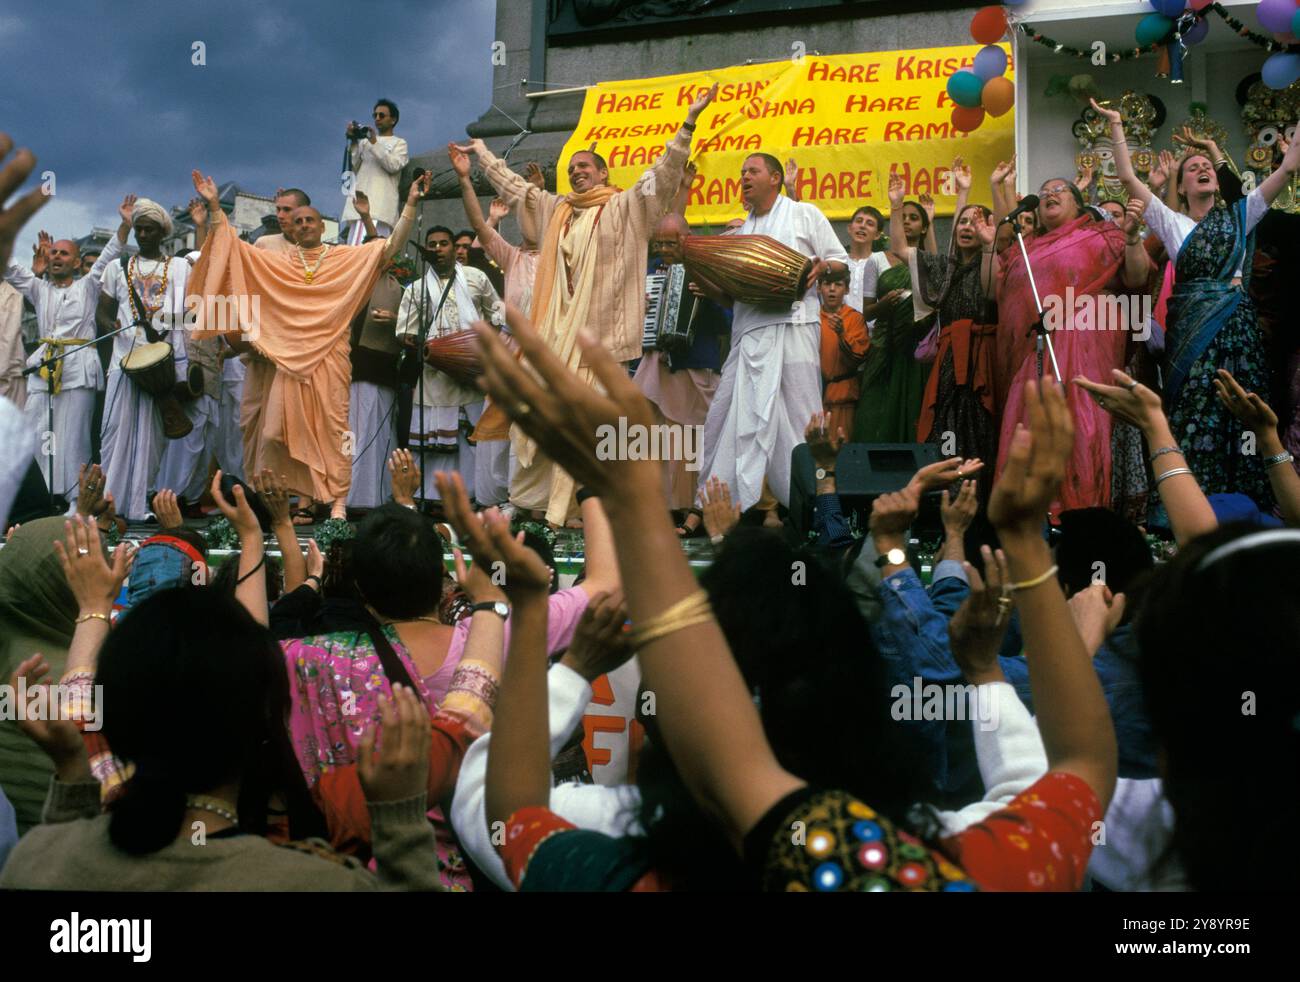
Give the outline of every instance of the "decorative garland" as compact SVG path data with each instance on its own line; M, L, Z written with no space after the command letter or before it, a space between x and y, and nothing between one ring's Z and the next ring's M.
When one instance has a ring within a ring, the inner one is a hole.
M1195 14L1198 20L1204 18L1207 11L1212 10L1221 17L1235 33L1253 44L1270 52L1281 52L1300 53L1300 43L1290 44L1279 42L1251 30L1241 21L1234 17L1216 0ZM1030 24L1022 22L1017 25L1020 31L1036 43L1053 49L1055 53L1082 58L1092 58L1092 51L1079 49L1056 41L1040 33ZM1124 49L1118 52L1108 52L1107 61L1111 64L1134 59L1160 50L1167 42L1163 41L1132 49Z
M1085 51L1056 41L1038 32L1032 25L1023 22L1017 25L1020 31L1035 42L1053 49L1056 53L1091 59L1093 52L1089 50ZM1157 51L1164 46L1164 42L1158 42L1143 47L1115 52L1108 52L1107 61L1112 64L1127 60L1132 60Z
M356 538L356 530L346 519L330 518L318 525L315 530L314 537L322 553L328 553L334 543Z
M235 549L239 543L239 535L229 520L223 516L211 521L203 532L210 549Z

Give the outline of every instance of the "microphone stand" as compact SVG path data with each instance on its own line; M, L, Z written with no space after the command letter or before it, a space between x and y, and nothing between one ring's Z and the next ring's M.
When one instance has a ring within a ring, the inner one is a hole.
M1042 378L1044 365L1044 345L1049 356L1056 379L1060 384L1061 378L1053 344L1044 322L1044 308L1034 279L1033 272L1019 223L1011 218L1002 220L1011 223L1025 264L1039 319L1030 327L1030 333L1036 334L1036 378Z
M53 368L56 363L86 347L92 347L99 342L116 336L137 325L124 326L103 335L97 335L95 339L87 340L86 344L69 347L64 352L46 357L36 364L23 370L22 376L27 377L48 367L51 371L51 377L47 385L47 432L53 437L54 432L53 391ZM47 455L47 490L49 494L51 508L56 508L54 501L53 480L54 459L57 452L57 440L51 439L50 451ZM52 350L58 350L53 346L46 345Z

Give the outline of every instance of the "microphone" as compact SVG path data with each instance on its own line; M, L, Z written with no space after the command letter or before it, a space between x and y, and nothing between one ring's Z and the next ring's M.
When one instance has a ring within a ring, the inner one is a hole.
M1014 222L1020 215L1035 210L1039 204L1039 196L1031 194L1022 199L1020 204L1002 220L1002 223Z

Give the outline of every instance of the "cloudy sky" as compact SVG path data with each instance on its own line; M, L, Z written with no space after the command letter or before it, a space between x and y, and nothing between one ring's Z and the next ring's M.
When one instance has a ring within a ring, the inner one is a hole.
M37 172L54 171L57 193L21 234L14 257L26 262L41 227L58 238L81 236L94 225L117 226L116 208L126 192L151 197L168 207L186 202L193 194L189 173L196 166L222 183L231 180L252 191L269 195L278 186L302 186L328 215L340 211L339 177L348 119L368 120L375 98L388 97L398 104L402 117L396 130L415 155L464 136L464 126L490 107L495 4L487 0L316 0L223 0L219 3L125 0L3 0L0 11L0 129L38 156ZM204 43L206 65L193 65L195 41Z

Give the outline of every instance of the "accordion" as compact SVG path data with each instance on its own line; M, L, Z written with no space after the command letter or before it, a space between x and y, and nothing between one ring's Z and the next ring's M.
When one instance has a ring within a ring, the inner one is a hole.
M643 328L643 349L652 349L683 356L693 345L699 298L687 289L687 274L684 265L676 264L659 273L648 274L646 278L646 312Z

